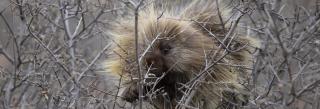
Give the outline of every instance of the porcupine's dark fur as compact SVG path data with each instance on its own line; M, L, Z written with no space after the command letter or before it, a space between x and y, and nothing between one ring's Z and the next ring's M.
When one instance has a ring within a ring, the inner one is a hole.
M227 108L239 108L246 99L243 93L244 88L239 83L239 74L249 74L249 70L239 67L234 67L230 65L237 65L252 66L252 55L250 52L257 46L257 40L249 37L239 36L226 38L225 45L229 45L229 49L234 50L241 49L235 52L229 52L223 46L220 50L220 42L208 33L212 32L222 42L228 31L228 25L225 21L228 17L230 11L224 7L220 7L221 15L224 20L222 23L219 17L216 4L216 0L194 0L184 8L180 9L180 13L171 11L174 9L169 9L165 11L159 10L152 5L145 7L139 12L138 29L139 38L138 42L139 52L141 59L142 72L144 76L152 74L156 77L161 78L156 81L156 79L145 79L145 83L150 85L144 85L144 95L148 97L147 100L156 107L161 109L178 107L178 102L182 97L185 90L183 86L192 84L195 81L191 81L205 69L206 65L212 63L222 57L225 52L229 53L217 63L224 63L222 64L217 64L206 70L207 75L196 89L195 93L189 105L195 107L202 109ZM112 31L112 34L115 42L114 46L113 55L106 62L107 71L118 75L122 75L125 81L123 84L124 90L121 95L126 101L132 102L138 100L138 89L137 84L138 72L135 60L135 37L134 25L135 21L133 16L126 18L122 18ZM149 92L154 92L151 96Z

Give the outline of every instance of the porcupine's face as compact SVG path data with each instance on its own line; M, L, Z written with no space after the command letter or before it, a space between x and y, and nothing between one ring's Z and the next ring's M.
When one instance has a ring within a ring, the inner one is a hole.
M160 88L164 90L168 94L171 99L177 98L182 95L176 91L178 91L175 83L184 83L190 80L190 76L201 71L205 63L206 58L205 53L209 52L215 46L213 42L209 37L204 35L201 31L194 28L190 22L174 20L161 19L156 21L144 21L139 23L139 41L138 43L140 56L142 56L141 63L144 69L142 73L150 73L155 74L156 77L159 77L165 74L159 83L156 84L156 89ZM136 65L134 59L135 59L134 42L133 30L128 31L124 31L125 38L121 38L121 40L118 40L120 47L115 50L120 56L120 60L123 61L121 64L112 64L117 68L122 68L119 70L113 70L116 72L122 72L128 76L128 81L122 94L125 100L132 102L138 98L138 88L133 78L137 78L138 74L136 71ZM155 80L153 79L146 79L147 82ZM129 52L123 52L122 48L128 51ZM127 30L125 27L123 30ZM123 58L127 60L122 60L121 60ZM150 87L146 87L147 90Z
M193 28L191 24L185 21L165 20L160 20L155 23L151 23L144 27L144 34L145 38L143 42L143 48L146 49L151 45L144 57L144 61L143 64L146 69L150 69L150 73L154 74L158 77L165 73L165 72L169 73L173 73L191 75L200 71L203 66L205 62L205 53L207 53L211 50L213 45L212 40L208 37L204 35L197 29Z

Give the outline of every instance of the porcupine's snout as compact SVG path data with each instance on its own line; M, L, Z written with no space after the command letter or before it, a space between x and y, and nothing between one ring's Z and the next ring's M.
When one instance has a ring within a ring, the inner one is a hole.
M160 77L165 71L166 73L167 67L165 65L165 60L161 52L161 50L154 50L152 51L147 53L144 58L145 58L145 65L144 65L149 73L155 74L156 77Z

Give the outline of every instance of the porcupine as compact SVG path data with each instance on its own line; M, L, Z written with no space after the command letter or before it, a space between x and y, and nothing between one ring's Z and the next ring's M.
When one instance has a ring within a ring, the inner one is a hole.
M227 21L230 17L230 9L223 6L216 7L221 3L214 0L194 0L178 12L174 12L173 9L163 10L158 8L154 5L147 6L139 12L138 27L138 53L141 66L141 72L145 78L144 81L143 94L146 98L146 100L151 102L157 109L180 107L181 105L177 106L190 86L196 82L201 83L195 89L194 94L189 104L191 106L203 109L226 108L237 108L247 101L244 92L244 87L238 82L242 79L237 75L248 75L251 71L240 66L252 66L252 53L258 45L258 40L250 37L236 34L228 34L230 25ZM137 85L139 74L138 67L136 63L135 38L135 22L133 14L131 17L120 18L117 25L116 23L111 32L114 39L114 47L112 55L106 62L107 71L117 75L121 75L124 81L122 85L124 88L122 93L120 94L126 101L133 102L138 99L138 85ZM201 75L206 75L200 80ZM232 66L237 65L238 67Z

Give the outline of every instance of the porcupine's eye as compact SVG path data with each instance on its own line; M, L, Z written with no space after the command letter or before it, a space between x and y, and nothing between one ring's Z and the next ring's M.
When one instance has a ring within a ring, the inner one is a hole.
M168 45L164 45L160 47L161 53L165 55L169 54L171 49L172 49L172 47Z

